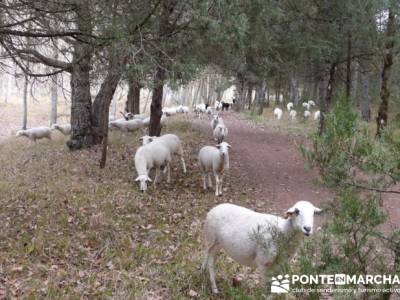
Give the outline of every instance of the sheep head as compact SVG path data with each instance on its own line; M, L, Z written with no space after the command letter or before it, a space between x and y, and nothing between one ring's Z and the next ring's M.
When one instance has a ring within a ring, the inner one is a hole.
M221 155L221 156L225 156L229 154L229 149L233 148L230 146L232 145L230 145L226 142L222 142L219 144L215 146L218 148Z
M146 135L142 137L138 140L143 143L141 144L144 145L148 144L154 140L154 137Z
M152 180L147 176L149 175L139 175L135 180L135 181L139 181L140 189L141 192L145 192L147 189L147 181L152 182Z
M297 229L307 236L311 235L313 232L314 214L318 214L322 211L320 208L316 207L311 203L307 201L299 201L292 207L286 211L286 218L291 220L294 228Z

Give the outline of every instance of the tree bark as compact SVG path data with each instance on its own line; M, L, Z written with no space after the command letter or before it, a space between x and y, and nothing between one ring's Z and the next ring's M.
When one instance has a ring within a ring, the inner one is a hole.
M332 98L334 85L335 81L335 76L337 68L337 61L336 61L331 64L329 74L329 78L327 87L326 92L326 96L320 104L320 118L319 131L319 135L323 134L325 130L325 117L328 112L329 112L331 105Z
M376 135L379 137L383 129L387 126L388 118L388 110L390 94L390 90L391 70L393 63L394 36L396 31L395 26L395 15L392 8L389 8L389 12L386 32L386 36L385 51L383 63L381 88L380 95L381 101L378 112L378 115L376 119L377 129Z
M138 80L133 76L129 76L128 87L128 92L126 104L125 109L127 112L131 112L133 114L140 114L140 93L142 86Z
M165 77L165 73L164 69L158 66L156 69L154 77L154 85L152 97L152 101L150 109L151 110L149 130L149 136L160 136L161 130L161 126L160 122L162 114L162 106L163 90Z
M366 122L369 122L371 118L370 101L370 96L369 91L370 87L369 76L366 69L362 65L361 68L360 78L361 82L361 97L360 101L361 115L362 119Z
M246 98L247 108L250 110L252 106L252 102L254 85L253 83L249 83L247 89L247 93Z
M265 101L266 87L265 83L263 82L261 82L256 85L256 91L254 103L252 107L252 114L261 115L262 115Z
M52 79L51 86L51 106L50 121L50 125L56 124L57 122L57 115L58 95L58 76L56 75L54 75Z

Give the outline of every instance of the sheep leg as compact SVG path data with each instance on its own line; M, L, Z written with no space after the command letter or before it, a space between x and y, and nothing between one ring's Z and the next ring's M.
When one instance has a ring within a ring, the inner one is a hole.
M155 187L156 183L158 183L160 175L160 169L158 166L156 169L156 172L153 184Z
M215 294L219 294L219 291L216 284L215 277L215 262L219 249L218 245L214 242L212 245L207 248L204 259L202 265L201 270L204 272L207 266L209 273L212 292Z
M181 156L181 159L180 157L182 164L184 174L185 173L187 172L186 166L185 163L183 156Z
M210 188L212 188L213 184L212 183L211 174L208 174L208 183Z
M219 189L220 181L219 176L218 174L214 174L216 183L215 196L219 196Z
M222 196L222 187L223 179L223 175L222 173L219 177L219 196Z
M166 166L167 172L167 183L170 183L171 182L170 169L170 163L168 162Z
M203 172L202 174L203 184L203 189L206 190L207 190L206 175L207 177L206 173Z

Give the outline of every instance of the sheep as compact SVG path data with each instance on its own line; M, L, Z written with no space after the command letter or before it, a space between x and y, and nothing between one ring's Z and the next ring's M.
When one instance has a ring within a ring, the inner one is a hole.
M214 108L217 112L218 111L222 109L222 103L219 101L215 101Z
M134 118L134 115L130 112L125 111L125 112L120 111L120 113L126 121L131 120Z
M308 102L309 106L315 106L315 102L313 100L309 100Z
M215 116L214 114L211 122L211 127L213 131L217 125L220 124L224 124L224 123L221 117L217 114Z
M190 113L188 112L190 111L188 106L183 106L182 109L182 113L186 114Z
M289 102L287 105L287 109L289 113L290 111L293 107L294 106L292 102Z
M171 154L176 154L180 156L180 159L182 164L183 172L185 173L187 172L184 158L183 153L184 155L180 139L175 135L173 134L166 134L159 137L153 136L149 136L147 135L140 138L139 140L142 141L142 145L145 145L150 143L156 140L156 141L164 143L164 144L169 150Z
M310 104L307 102L303 102L302 105L305 109L306 110L310 110Z
M201 114L206 113L207 107L207 105L203 103L195 105L195 106L194 110L200 119L201 115Z
M160 174L160 170L161 166L165 165L168 174L167 181L169 184L170 180L170 168L171 154L168 148L162 143L156 141L145 145L138 148L135 154L134 159L136 171L138 176L134 181L139 182L141 192L145 192L147 189L147 181L152 182L148 175L150 170L155 167L156 173L153 185L157 184Z
M222 196L222 187L224 171L229 169L229 150L231 147L228 143L222 142L214 147L212 146L205 146L201 148L198 155L198 159L200 167L202 173L203 185L204 190L207 190L207 185L206 178L208 174L208 184L211 189L212 185L211 177L210 173L213 172L215 179L216 184L215 195L218 196Z
M222 249L234 260L240 264L255 268L264 276L267 268L273 268L279 261L278 237L284 237L283 242L288 242L288 260L294 254L303 237L311 235L313 232L314 214L322 212L321 210L308 201L299 201L294 206L287 210L285 218L269 214L259 213L243 207L228 203L219 204L210 210L207 215L204 227L205 245L206 250L202 266L203 272L207 267L209 273L212 291L215 295L219 292L215 281L215 272L214 265L218 252Z
M223 142L226 137L227 137L228 133L228 128L223 124L217 124L213 131L213 135L215 140L219 143Z
M172 116L177 114L177 109L174 107L167 107L162 110L165 115L168 116Z
M297 112L296 111L292 109L289 113L289 119L293 121L294 120L296 119Z
M275 108L273 113L276 119L280 120L282 117L283 112L282 109L278 108Z
M318 110L319 111L315 111L314 114L314 120L319 120L320 118L320 111Z
M35 142L36 142L37 139L47 138L47 139L51 140L51 130L49 127L41 126L42 127L37 127L29 129L16 131L18 132L16 134L17 137L24 136Z
M212 115L213 114L213 110L211 106L208 106L206 110L206 112L208 115Z
M142 120L142 124L144 127L148 127L150 123L150 117L147 117Z
M114 121L109 122L109 128L112 129L117 129L124 132L131 132L139 129L143 127L143 121L139 119L133 119L128 121L119 119Z
M311 112L307 110L305 110L303 114L304 119L306 119L311 116Z
M56 124L53 124L52 127L53 130L58 130L64 135L70 135L72 129L70 124L64 124L60 125Z

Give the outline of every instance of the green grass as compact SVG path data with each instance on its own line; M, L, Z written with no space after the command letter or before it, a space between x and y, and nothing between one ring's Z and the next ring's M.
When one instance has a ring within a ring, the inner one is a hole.
M223 255L218 262L218 283L222 294L216 297L210 294L208 276L204 277L199 270L203 254L201 242L202 223L208 210L219 201L228 201L228 198L216 199L211 191L206 193L201 190L200 177L196 163L196 155L200 145L205 144L205 138L192 130L189 121L179 119L168 124L167 132L177 133L184 142L188 170L188 174L182 174L178 160L174 160L171 185L163 182L155 190L152 186L146 194L138 193L138 187L133 181L134 175L133 156L139 144L139 134L122 135L116 132L110 135L107 166L103 169L98 168L102 147L70 153L65 146L66 138L58 134L53 141L39 141L35 144L25 139L11 138L0 145L0 262L1 284L6 298L47 299L109 298L124 299L188 299L190 290L196 291L199 299L258 299L262 290L248 275L253 273L227 260ZM231 286L231 278L238 272L246 275L246 279L238 289ZM229 200L241 203L250 199L242 199L240 193L231 193ZM240 191L240 186L233 187Z

